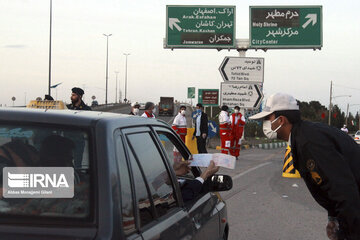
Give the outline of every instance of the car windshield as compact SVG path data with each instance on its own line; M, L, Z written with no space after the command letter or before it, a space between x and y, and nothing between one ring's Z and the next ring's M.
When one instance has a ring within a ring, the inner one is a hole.
M356 135L360 135L360 131L358 131L354 134Z
M88 135L85 131L58 128L56 127L46 127L14 125L8 125L0 124L0 170L1 191L3 196L0 200L0 215L21 215L35 217L52 217L85 218L89 216L89 181L90 177L89 168L89 146ZM36 178L35 174L43 174L45 178L43 182L35 182ZM69 176L59 172L64 171L70 171ZM60 176L66 177L60 182ZM72 192L60 192L68 189ZM35 172L26 172L30 170Z

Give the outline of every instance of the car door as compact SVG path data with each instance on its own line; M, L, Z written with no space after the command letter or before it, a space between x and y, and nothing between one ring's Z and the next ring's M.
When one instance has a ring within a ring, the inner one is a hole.
M142 235L143 239L192 239L194 232L192 223L187 213L181 206L179 191L174 183L176 179L162 152L154 134L149 127L132 128L122 129L122 133L124 137L125 149L127 160L127 164L130 171L130 179L132 191L135 229Z
M219 239L222 233L220 235L220 219L219 212L217 208L218 204L222 204L216 194L207 192L207 193L204 192L194 199L186 202L184 206L192 221L193 227L196 233L195 235L195 239ZM162 144L162 148L170 165L174 164L175 162L184 160L189 158L190 153L179 137L174 134L171 130L163 127L154 127L155 130ZM199 176L200 172L197 168L193 168L193 171L179 178L188 181L197 181L195 177Z

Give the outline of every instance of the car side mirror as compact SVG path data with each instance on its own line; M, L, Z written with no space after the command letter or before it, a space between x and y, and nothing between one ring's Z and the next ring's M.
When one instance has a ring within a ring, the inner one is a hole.
M208 183L208 187L209 191L213 192L226 191L231 190L233 185L233 183L232 179L229 175L215 174L209 179Z

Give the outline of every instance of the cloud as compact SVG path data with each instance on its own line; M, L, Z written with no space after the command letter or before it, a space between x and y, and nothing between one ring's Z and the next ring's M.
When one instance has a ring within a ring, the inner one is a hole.
M18 49L23 48L27 48L28 46L27 45L15 44L13 45L5 45L4 48L17 48Z

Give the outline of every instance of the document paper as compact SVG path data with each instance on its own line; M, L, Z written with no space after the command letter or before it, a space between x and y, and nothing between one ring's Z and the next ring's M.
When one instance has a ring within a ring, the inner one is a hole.
M220 153L217 153L213 154L194 154L193 156L193 160L191 160L191 162L190 166L207 167L209 166L211 160L213 160L216 166L224 167L227 168L231 169L235 169L236 158L233 156L225 154Z

